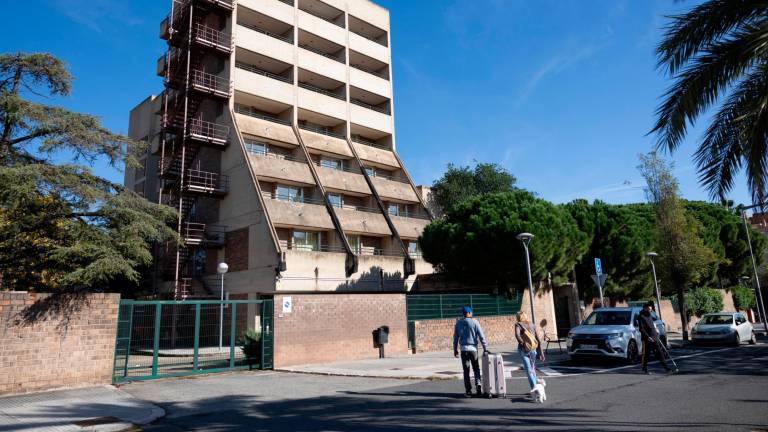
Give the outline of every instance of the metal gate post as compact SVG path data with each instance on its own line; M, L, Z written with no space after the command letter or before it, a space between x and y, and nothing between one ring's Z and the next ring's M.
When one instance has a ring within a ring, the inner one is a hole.
M199 341L200 335L201 313L201 305L199 302L195 304L195 319L194 342L193 365L193 370L197 371L199 367Z
M231 312L230 345L230 368L235 368L235 355L236 333L236 325L237 307L237 303L230 303Z
M155 309L154 335L153 344L153 353L152 372L152 376L155 377L157 376L158 368L158 357L159 353L160 337L161 317L162 307L161 303L157 303Z
M130 353L131 342L132 332L133 310L133 304L130 304L128 310L129 308L129 315L128 336L127 340L128 340L126 348L124 368L123 377L128 377L128 368Z

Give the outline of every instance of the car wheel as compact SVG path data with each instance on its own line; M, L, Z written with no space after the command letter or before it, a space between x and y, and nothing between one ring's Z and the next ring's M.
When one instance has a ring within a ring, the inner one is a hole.
M740 337L738 332L735 332L733 337L732 344L732 345L736 347L740 346L741 342Z
M756 335L754 331L752 331L751 334L749 341L750 346L751 345L755 345L757 341L756 339Z
M628 345L627 352L627 362L630 364L637 364L639 360L639 354L637 344L635 340L631 340Z

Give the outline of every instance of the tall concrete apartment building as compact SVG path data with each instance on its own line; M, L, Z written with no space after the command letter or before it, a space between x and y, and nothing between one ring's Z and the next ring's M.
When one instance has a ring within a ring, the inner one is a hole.
M184 240L184 248L158 244L155 289L184 298L218 291L216 267L220 261L229 264L225 287L231 294L268 295L278 292L389 292L407 290L418 273L432 273L432 267L421 259L416 239L432 218L396 151L390 41L389 11L367 0L174 0L168 17L161 22L160 36L168 42L168 52L157 61L157 74L164 78L165 89L160 96L148 98L131 111L129 136L150 142L150 150L143 157L144 169L126 171L126 185L152 200L175 207L179 212L178 230Z

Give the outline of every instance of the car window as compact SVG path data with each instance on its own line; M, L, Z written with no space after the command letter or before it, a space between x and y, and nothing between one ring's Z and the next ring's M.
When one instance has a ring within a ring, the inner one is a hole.
M631 321L632 315L631 311L593 311L587 318L584 323L586 325L629 325Z
M708 315L704 317L700 322L701 324L716 325L732 324L734 321L734 317L731 315Z

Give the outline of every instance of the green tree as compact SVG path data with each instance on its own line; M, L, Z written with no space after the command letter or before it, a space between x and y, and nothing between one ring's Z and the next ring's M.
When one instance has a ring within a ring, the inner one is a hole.
M723 298L720 291L710 288L697 288L689 292L686 296L688 312L700 317L706 314L720 312L723 308Z
M512 192L488 194L469 199L458 205L443 218L435 221L426 227L419 241L424 258L439 270L457 279L471 284L490 283L496 284L502 293L512 294L515 287L525 285L527 280L523 247L516 237L520 232L529 232L535 235L530 245L532 273L535 280L542 280L552 276L555 281L565 278L587 249L588 243L587 235L581 232L572 217L563 209L522 190Z
M692 216L687 213L679 196L677 180L672 176L672 165L659 158L655 153L640 156L641 163L638 167L647 183L646 193L655 210L657 251L659 253L658 264L662 291L672 290L676 293L680 307L683 330L683 340L688 340L685 292L705 281L717 262L716 254L707 247L699 236L701 229L700 223Z
M62 108L38 103L25 98L25 94L64 96L70 94L72 77L60 60L50 54L0 54L0 186L0 288L15 290L103 289L115 281L137 283L139 278L138 268L151 264L150 242L179 239L169 226L177 217L172 209L149 202L123 187L93 175L87 167L71 164L56 165L51 160L53 156L72 155L72 162L91 162L104 157L113 167L123 162L137 167L137 161L131 156L141 150L140 144L103 128L96 117L69 111Z
M494 163L477 163L474 168L467 166L456 166L450 163L442 177L434 182L432 188L432 198L436 207L447 213L467 199L480 195L501 192L512 192L515 188L516 178L502 167Z
M610 205L600 201L590 204L585 200L577 200L563 206L576 221L580 230L588 236L590 245L588 251L576 265L576 274L578 285L588 298L598 296L598 290L591 278L594 273L594 258L601 257L604 273L608 276L604 288L605 295L624 298L643 298L651 295L653 288L649 262L644 254L654 248L654 215L652 207L646 204L618 205Z
M732 188L738 171L745 166L748 183L756 202L764 202L768 169L768 111L768 3L764 0L708 0L684 14L671 17L663 38L656 50L659 64L674 80L657 111L657 121L652 131L658 135L658 147L674 151L680 146L686 136L688 127L715 105L722 102L713 116L695 155L701 181L713 197L724 198Z
M742 286L736 286L731 289L732 298L733 296L734 305L738 310L745 311L754 308L756 303L755 296L752 290L746 287Z

